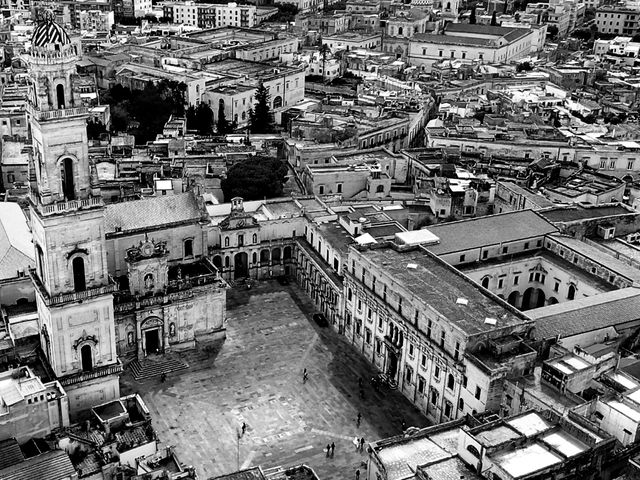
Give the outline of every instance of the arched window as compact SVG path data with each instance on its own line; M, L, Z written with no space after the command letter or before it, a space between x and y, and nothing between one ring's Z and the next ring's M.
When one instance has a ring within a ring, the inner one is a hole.
M489 283L490 279L488 276L486 276L482 279L481 283L482 287L487 288L489 287Z
M252 237L252 241L253 243L257 243L258 239L257 241L257 234L254 233Z
M283 255L283 259L286 260L290 260L292 255L292 251L291 247L287 246L285 247L284 248Z
M246 119L246 113L244 110L241 115L242 121L245 121Z
M384 193L384 185L378 185L376 188L376 193Z
M85 272L84 261L82 257L75 257L72 262L73 277L74 285L74 291L78 292L86 290L86 285Z
M224 246L227 247L229 246L229 237L225 237L224 242Z
M73 161L70 157L65 157L61 164L61 170L62 192L66 200L74 200L75 198L74 178L73 171Z
M403 35L403 27L398 27L398 35L401 36Z
M85 345L81 347L81 359L82 369L84 372L88 372L92 371L93 367L92 349L90 345Z
M218 269L222 269L222 260L221 256L217 255L213 258L213 262L214 266L218 268Z
M155 285L154 278L153 274L150 273L145 275L144 280L144 286L146 290L151 290L153 289Z
M458 408L461 412L464 408L464 401L461 397L458 402Z
M275 263L280 263L281 259L281 252L280 248L274 248L272 252L272 261Z
M347 294L348 301L352 301L352 298L353 294L351 288L349 288L348 291L348 296ZM390 327L393 328L393 326Z
M64 109L65 107L65 97L64 86L61 84L56 85L57 107L59 109Z
M184 241L184 257L189 257L193 256L193 241L192 239L188 239Z
M219 102L219 108L223 110L224 110L225 106L225 104L224 99L220 99Z
M451 374L448 375L447 384L447 388L451 390L453 390L455 382L454 378L455 377Z
M576 288L574 285L570 285L568 289L567 298L568 300L572 300L575 298Z
M225 256L225 268L228 268L229 267L230 261L229 256Z
M260 251L260 262L263 263L267 263L269 262L270 254L269 250L265 250L267 249Z
M473 445L468 445L467 447L467 451L477 458L481 458L478 449ZM474 411L474 416L475 414L475 409Z
M276 96L273 101L273 107L274 109L282 107L283 103L282 97L280 96Z
M253 252L252 257L252 263L257 263L257 253L255 252Z

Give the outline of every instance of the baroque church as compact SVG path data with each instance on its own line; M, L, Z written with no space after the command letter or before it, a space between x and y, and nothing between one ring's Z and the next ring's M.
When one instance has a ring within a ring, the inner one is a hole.
M122 372L123 362L194 345L198 337L224 337L225 327L226 284L207 257L207 213L199 198L190 193L105 205L100 194L95 167L89 160L87 130L88 109L80 102L79 81L76 71L80 48L49 13L34 31L31 50L25 57L32 83L28 113L32 143L32 167L35 173L30 196L30 220L37 267L32 271L38 314L38 327L42 349L54 373L67 392L71 414L119 397L119 376Z

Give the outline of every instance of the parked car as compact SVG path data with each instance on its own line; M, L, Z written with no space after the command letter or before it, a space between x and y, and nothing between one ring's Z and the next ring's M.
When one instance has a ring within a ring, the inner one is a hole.
M319 326L323 327L327 327L329 324L324 314L320 313L317 313L313 315L313 319Z

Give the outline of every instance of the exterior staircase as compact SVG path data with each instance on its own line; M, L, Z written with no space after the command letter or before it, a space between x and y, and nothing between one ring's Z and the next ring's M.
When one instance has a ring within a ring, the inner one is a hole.
M132 375L135 380L141 380L161 375L188 368L189 365L183 360L169 353L170 354L156 355L149 356L141 360L135 360L129 363L128 367L131 371Z

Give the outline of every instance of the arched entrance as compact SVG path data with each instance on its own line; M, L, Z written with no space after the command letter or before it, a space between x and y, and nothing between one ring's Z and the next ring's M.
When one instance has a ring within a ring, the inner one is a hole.
M396 375L397 373L398 359L395 353L388 349L387 367L386 372L387 375L390 380L395 380Z
M81 357L82 369L84 372L88 372L92 371L93 366L92 351L90 345L85 345L81 347Z
M143 355L158 354L162 353L163 347L163 335L164 325L162 320L157 317L150 317L141 324L142 342Z
M234 257L234 278L238 279L240 278L244 278L248 277L248 255L244 252L240 252L242 253L237 253Z
M84 261L82 257L77 257L73 259L72 264L73 273L74 289L77 293L78 292L86 290L86 283L85 274Z
M546 296L543 290L538 288L530 287L524 292L523 297L521 310L526 310L541 307L545 305Z
M510 293L507 299L507 302L511 305L515 307L517 306L517 304L519 296L519 292L518 291L514 291Z
M73 160L68 157L63 159L61 167L62 193L66 200L75 200L75 193L73 171Z

